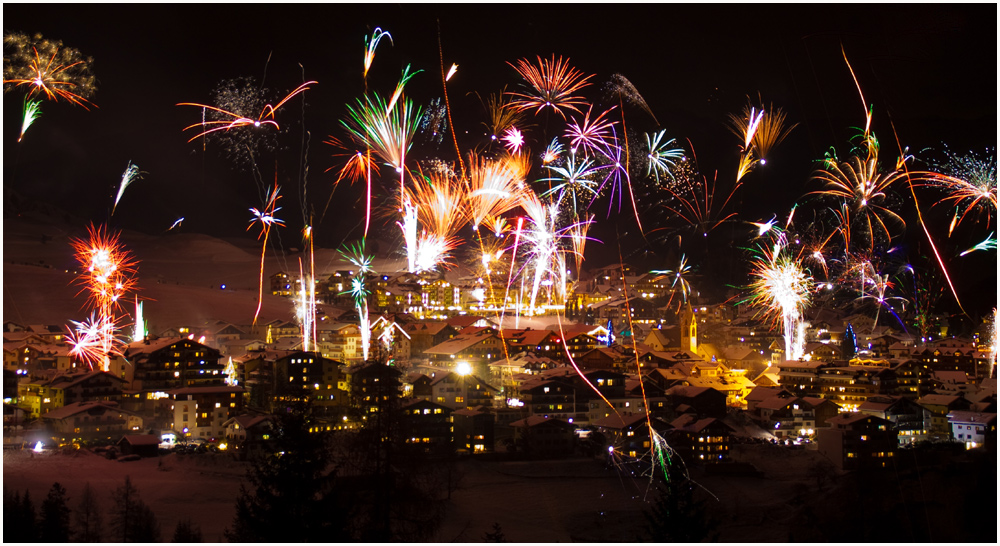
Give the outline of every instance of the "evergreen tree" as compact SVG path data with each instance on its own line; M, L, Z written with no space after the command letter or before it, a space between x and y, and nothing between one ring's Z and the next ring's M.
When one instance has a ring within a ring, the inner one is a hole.
M507 542L501 527L499 523L495 522L492 527L492 531L489 531L485 533L483 538L485 542L500 543Z
M329 457L323 435L308 432L309 419L301 412L279 414L275 452L255 461L248 471L247 479L250 487L243 483L236 504L236 514L232 527L224 531L229 542L337 542L343 537L343 511L333 506L333 496L329 494Z
M144 543L155 542L159 542L161 538L160 526L151 508L142 501L137 499L136 506L136 514L131 523L130 535L132 542L140 542Z
M129 542L134 541L134 535L135 523L139 515L140 501L137 489L132 484L129 476L126 476L124 485L117 488L112 494L112 509L110 521L113 538L121 542Z
M17 490L10 496L5 490L4 503L4 529L3 534L4 542L36 542L38 538L37 522L33 505L28 491L26 490L23 498Z
M849 322L845 330L844 337L841 344L843 358L848 359L852 359L856 354L856 337L852 326Z
M70 510L67 505L66 490L57 481L53 485L41 506L41 526L40 541L45 542L68 542L71 534L70 523Z
M195 543L202 542L202 534L200 528L193 525L190 519L187 519L178 521L174 534L172 542L177 543Z
M88 482L85 486L76 509L74 513L76 538L81 542L102 542L102 519L96 495Z
M710 527L708 522L704 503L694 499L694 483L677 467L671 464L667 470L667 476L658 475L656 481L657 495L650 511L646 513L652 542L679 542L683 543L698 542L710 538Z

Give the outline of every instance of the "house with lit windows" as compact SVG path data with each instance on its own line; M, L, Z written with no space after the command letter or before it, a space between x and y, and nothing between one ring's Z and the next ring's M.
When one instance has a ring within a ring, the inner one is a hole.
M131 390L152 393L187 387L219 386L224 384L224 363L220 361L220 351L187 338L166 338L148 339L131 343L125 349L125 359L133 365L124 367L126 382Z
M699 418L689 415L679 417L670 423L671 429L666 432L666 436L670 445L689 463L718 463L730 460L730 448L733 429L721 420L714 418Z
M533 415L510 423L513 433L513 440L516 451L521 452L532 458L559 458L571 456L575 448L575 425L559 418L546 417L539 415Z
M829 459L837 468L848 471L853 470L885 468L890 466L898 448L897 434L891 422L885 419L860 413L844 413L828 420L828 427L819 429L817 435L818 451Z
M41 416L43 434L51 436L61 443L77 441L116 440L123 435L142 429L143 419L124 410L114 401L95 401L93 402L80 402L63 406Z
M891 422L898 435L900 446L911 445L927 438L932 428L932 412L911 399L901 396L892 396L881 395L870 397L858 407L859 413L876 416Z
M469 374L461 374L454 372L448 372L434 377L430 383L431 393L430 400L453 409L469 408L479 406L491 407L498 389L488 384L482 379L475 375Z
M453 411L451 415L452 420L454 444L458 451L471 454L480 453L493 453L495 445L495 414L483 408L468 408Z
M200 438L206 440L225 437L226 424L231 418L242 414L244 410L246 390L241 386L189 387L168 391L173 419L168 427L187 438Z
M416 447L425 453L445 455L453 448L452 416L453 408L426 400L416 400L403 405L400 409L400 433L406 443Z
M952 429L952 436L954 440L965 445L966 449L986 448L995 452L996 446L996 413L987 413L968 411L952 411L947 416Z
M275 408L286 407L293 404L309 402L321 412L336 411L332 408L343 408L349 405L349 389L343 363L322 356L317 352L297 351L277 358L274 363L274 383L273 400Z

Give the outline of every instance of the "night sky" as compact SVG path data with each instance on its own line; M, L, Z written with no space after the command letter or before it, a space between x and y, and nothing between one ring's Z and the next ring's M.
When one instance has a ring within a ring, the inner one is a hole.
M626 110L635 131L667 130L668 136L694 148L703 175L719 171L720 186L734 177L739 143L726 127L727 114L739 112L751 97L782 107L796 127L762 167L747 175L732 207L745 222L781 217L814 186L808 182L816 161L831 145L844 155L848 139L864 121L863 107L841 53L842 45L875 112L873 128L891 159L897 157L894 133L913 153L945 142L952 148L982 150L996 144L996 5L693 5L416 5L412 4L338 5L58 5L4 4L4 32L41 33L91 57L98 88L91 111L64 103L43 102L43 114L18 145L22 91L4 94L4 187L22 199L52 203L84 222L107 222L118 183L129 160L148 174L128 188L110 223L112 227L158 234L184 216L183 231L247 238L248 208L262 206L260 186L245 165L236 165L209 142L206 152L182 130L200 119L200 109L175 105L181 102L210 103L212 90L224 79L251 76L280 98L307 79L320 82L279 111L279 150L257 162L264 180L281 184L288 238L293 239L310 207L318 217L329 197L337 163L325 141L329 135L344 138L345 105L363 94L362 63L365 36L378 26L393 36L379 46L369 77L369 88L388 95L406 64L421 70L406 87L407 96L419 105L441 96L439 29L445 67L457 62L459 70L447 87L462 152L483 143L485 112L476 96L517 89L523 82L508 62L554 55L568 57L575 68L595 76L584 94L596 99L602 83L616 72L628 78L643 96L661 125L635 111ZM588 246L588 264L597 265L618 259L617 237L627 240L621 255L640 259L661 254L660 241L641 242L629 209L607 217L607 203L596 205L598 226L593 233L607 244ZM328 213L316 227L317 244L334 247L361 234L363 187L342 185ZM538 116L527 144L540 152L546 120ZM426 146L418 152L452 161L455 153L447 138L437 151ZM385 218L380 237L397 242L398 230ZM307 176L302 177L303 128L308 131ZM920 226L910 221L906 239L919 246ZM995 252L974 268L992 267L995 284Z

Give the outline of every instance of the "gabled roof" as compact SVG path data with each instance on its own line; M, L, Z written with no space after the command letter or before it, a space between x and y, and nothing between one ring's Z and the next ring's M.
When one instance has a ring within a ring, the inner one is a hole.
M538 415L534 415L523 419L510 423L510 427L520 428L527 427L532 428L541 425L561 426L567 428L572 427L573 425L561 419L555 418L548 418Z
M167 391L167 394L173 396L193 395L206 394L222 394L235 393L239 394L247 391L244 387L234 386L204 386L202 387L188 387Z
M845 427L850 425L868 420L876 420L886 422L885 420L878 417L856 412L850 413L841 413L827 420L827 423L833 427Z
M986 413L967 411L953 411L948 414L949 421L953 423L972 424L981 424L986 425L996 421L996 413Z
M442 321L425 321L406 324L403 327L404 331L411 335L436 335L446 328L451 326L454 330L454 326Z
M772 396L757 403L756 407L759 409L780 410L792 404L797 398L786 398L779 396Z
M628 415L613 414L592 422L591 425L599 427L620 430L628 428L647 419L647 414L644 412Z
M94 409L98 409L106 411L122 411L116 402L104 401L86 401L69 404L41 415L41 419L58 420L65 419Z
M680 427L675 427L677 430L694 433L699 433L707 428L716 424L716 423L729 429L729 432L734 432L733 428L721 420L714 418L703 418Z
M127 443L134 446L159 445L160 441L159 436L147 434L145 435L128 435L124 436L119 440L118 444Z
M424 350L424 354L436 354L445 355L456 354L462 351L491 338L498 339L489 329L482 329L474 333L462 333L448 340Z

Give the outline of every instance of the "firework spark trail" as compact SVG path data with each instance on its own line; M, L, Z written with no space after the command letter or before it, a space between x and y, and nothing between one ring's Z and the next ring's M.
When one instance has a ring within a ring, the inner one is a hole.
M439 58L442 77L442 89L445 102L445 109L447 116L448 124L452 129L453 142L455 147L456 156L461 168L461 177L465 178L465 165L458 145L456 132L452 121L450 105L447 90L447 83L457 71L458 65L454 63L446 74L444 68L443 48L441 35L440 20L436 20L438 33L438 40Z
M405 155L412 142L413 137L419 128L421 116L421 109L413 106L413 102L405 98L397 102L392 109L388 111L386 102L377 95L358 98L356 107L347 104L350 119L340 121L351 136L361 145L369 148L376 153L384 163L390 166L400 173L404 170Z
M535 115L548 107L565 119L564 110L580 113L580 107L587 104L583 97L575 94L590 84L588 80L594 75L588 75L570 66L568 57L564 62L561 56L557 59L554 54L550 61L537 56L538 66L531 65L527 59L520 59L516 65L508 62L528 84L531 89L529 93L510 92L515 99L511 105L522 111L535 109Z
M141 179L143 172L139 171L138 167L129 161L128 165L122 175L118 191L116 196L111 214L113 215L120 200L126 188L137 179Z
M710 184L707 177L694 172L692 162L687 160L680 161L678 188L670 187L664 189L668 194L679 202L679 207L668 204L662 205L666 210L675 214L682 220L699 230L702 236L706 236L710 232L736 215L735 211L719 218L741 184L736 183L719 209L714 211L717 172ZM696 180L696 176L700 176L701 180Z
M759 160L762 165L766 163L766 159L771 149L781 143L798 124L785 127L786 113L780 108L775 108L772 104L766 112L762 109L762 116L751 141L753 147Z
M25 97L23 108L23 118L18 142L21 142L26 131L41 115L41 100L30 100Z
M800 336L802 313L808 302L814 284L812 279L801 267L798 261L784 254L785 246L784 241L779 237L772 248L764 246L759 247L761 256L754 261L751 275L755 280L750 284L753 291L751 302L755 307L762 307L766 316L780 317L783 325L785 340L785 360L797 360L802 357L804 350L804 339Z
M333 195L341 181L345 179L349 180L352 185L359 180L366 180L366 204L365 237L367 235L371 214L371 176L372 170L377 177L380 173L378 164L371 161L370 149L364 153L357 151L348 151L338 138L330 136L324 143L332 146L336 149L343 150L348 153L334 153L335 157L347 156L348 158L338 171L338 175L332 186L331 193L320 219L320 224L325 216ZM332 166L326 170L332 170L336 166Z
M36 34L31 37L18 33L4 34L4 46L5 52L3 74L3 82L5 90L28 85L27 97L32 98L38 95L44 95L47 100L56 101L62 99L89 110L88 105L94 106L88 99L96 92L96 79L88 66L93 60L83 57L79 50L72 48L64 47L61 41L44 39L41 34Z
M363 76L367 89L367 76L373 61L376 49L382 38L388 38L392 45L392 38L390 34L377 27L370 38L366 34L365 39L365 49L363 66L364 66Z
M652 111L644 99L632 83L622 74L616 73L611 75L606 91L613 95L617 95L620 105L626 98L632 104L640 107L652 117L654 122L659 126L659 123Z
M995 237L993 232L991 232L986 239L972 247L960 253L959 256L964 256L975 251L982 251L997 250L997 238Z
M408 198L405 194L401 205L403 210L402 221L397 223L403 233L407 256L407 270L412 273L416 273L416 262L418 246L417 232L418 226L418 211L415 205Z
M919 185L936 187L945 191L947 195L934 205L952 203L957 208L949 230L949 235L971 212L981 210L985 212L988 228L997 211L996 161L993 149L988 147L983 158L972 152L963 156L950 152L945 145L944 153L948 160L933 166L937 172L922 173L925 182Z
M135 309L134 330L132 338L133 342L141 341L147 337L148 333L145 320L143 314L143 302L140 302L136 295L135 302Z
M121 302L125 294L137 288L135 278L137 262L121 245L118 234L109 234L104 227L98 228L90 224L88 228L88 239L71 239L71 245L75 252L78 261L85 270L76 280L84 287L80 290L88 293L88 302L94 309L95 317L90 326L97 328L82 338L81 343L96 336L96 342L101 354L101 365L104 372L109 370L109 358L111 354L120 354L122 342L115 335L118 320L116 314L121 308Z
M169 231L181 225L185 218L181 217L174 221L174 223L165 231Z
M898 167L901 168L903 175L907 181L911 194L914 200L914 207L917 212L919 222L930 244L936 259L959 308L963 314L968 315L962 305L950 276L923 218L922 214L916 194L914 180L911 176L905 162ZM901 156L903 156L903 148L900 142L893 123L890 117L890 123L897 146Z
M277 130L281 128L274 119L275 112L291 98L309 89L309 85L319 83L315 81L309 81L299 86L275 105L266 104L256 118L252 118L217 107L198 103L178 103L177 106L193 106L220 114L229 118L220 120L205 120L185 127L184 131L200 127L205 130L189 139L189 143L201 137L220 131L228 131L242 127L252 127L257 128L267 125L272 126Z
M366 285L366 278L369 273L375 274L372 265L372 257L366 254L364 241L340 251L341 255L358 268L351 281L350 293L354 300L359 317L359 321L363 359L368 360L371 338L371 332L367 299L370 293Z
M280 188L276 183L272 190L268 190L263 210L259 210L251 207L250 211L254 216L247 229L249 231L256 222L260 223L261 231L258 236L258 240L263 239L260 265L258 303L254 316L253 322L254 326L261 310L262 302L263 281L265 256L268 238L272 225L284 226L284 222L274 215L282 208L276 206L277 201L280 197Z
M108 317L98 318L96 313L92 313L90 317L82 322L70 321L74 325L67 337L67 341L70 347L70 354L92 369L98 368L105 364L107 355L105 340L109 338L117 340L114 335L118 325Z
M563 147L556 137L549 143L541 156L543 167L558 160L562 157Z
M466 211L474 229L490 219L496 218L518 206L523 191L523 180L508 162L491 160L472 154L470 158Z

